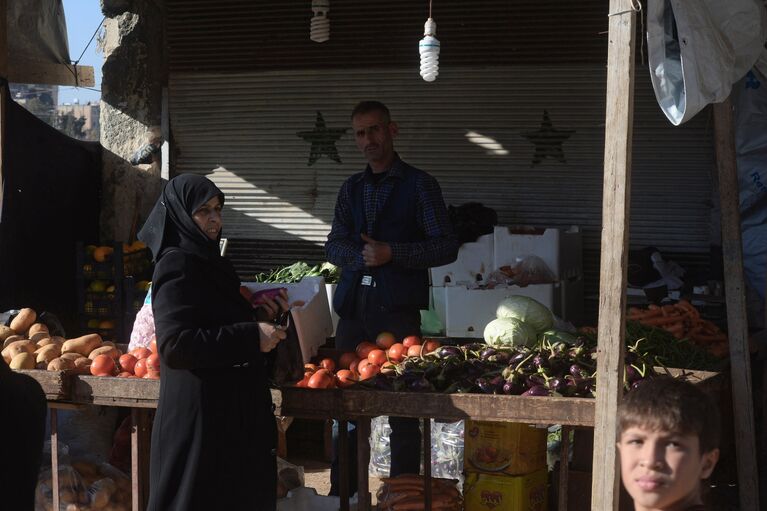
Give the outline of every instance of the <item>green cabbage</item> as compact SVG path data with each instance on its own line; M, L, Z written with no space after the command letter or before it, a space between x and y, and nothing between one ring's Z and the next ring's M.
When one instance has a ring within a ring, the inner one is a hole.
M496 314L497 318L514 318L519 320L530 326L534 329L536 334L546 331L552 328L554 321L554 317L551 311L547 307L535 300L526 296L514 295L505 298L497 307Z
M560 342L564 343L568 345L572 345L576 344L577 340L576 336L568 332L555 330L549 330L540 334L539 337L540 340L549 342L551 343Z
M493 346L531 346L535 344L536 340L536 333L530 326L514 318L498 318L487 324L484 330L484 339L487 344Z

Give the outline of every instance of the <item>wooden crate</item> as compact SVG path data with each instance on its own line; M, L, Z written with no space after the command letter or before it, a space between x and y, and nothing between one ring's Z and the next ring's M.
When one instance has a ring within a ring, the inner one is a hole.
M46 396L46 400L53 401L66 400L70 397L72 386L72 380L73 376L70 371L50 371L39 369L33 369L31 370L16 370L16 372L27 375L35 379L41 386Z

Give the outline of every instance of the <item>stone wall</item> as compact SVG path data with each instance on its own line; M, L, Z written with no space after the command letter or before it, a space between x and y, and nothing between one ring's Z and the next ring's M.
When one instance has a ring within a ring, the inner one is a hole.
M136 165L129 164L130 157L150 140L159 138L162 112L162 87L167 82L165 69L162 1L132 0L101 0L101 8L106 17L104 34L99 42L105 56L101 88L102 92L100 113L101 143L104 148L102 186L101 241L129 241L135 227L140 228L161 190L160 161L156 156L152 163Z

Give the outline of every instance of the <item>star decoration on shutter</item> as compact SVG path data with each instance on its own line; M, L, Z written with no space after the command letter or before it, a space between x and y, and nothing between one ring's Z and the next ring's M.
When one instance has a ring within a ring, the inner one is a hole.
M317 111L315 126L312 131L301 131L296 133L297 136L311 143L310 153L307 166L312 166L323 154L338 163L342 163L335 144L346 132L349 128L328 128L322 115L321 112Z
M559 130L554 128L549 116L548 111L544 109L543 116L540 128L534 131L525 131L520 134L536 146L532 161L532 167L540 163L546 158L552 158L562 163L566 163L562 145L576 130Z

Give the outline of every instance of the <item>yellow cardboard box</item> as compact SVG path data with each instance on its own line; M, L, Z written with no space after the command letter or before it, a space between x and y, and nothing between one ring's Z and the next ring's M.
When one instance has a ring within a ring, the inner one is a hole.
M500 475L500 474L515 475L527 474L546 467L546 447L547 429L534 427L524 424L466 420L464 438L464 467L466 471Z
M474 473L467 473L464 485L464 499L465 511L547 511L547 481L548 473L546 469L542 469L530 474L518 476L491 475Z

